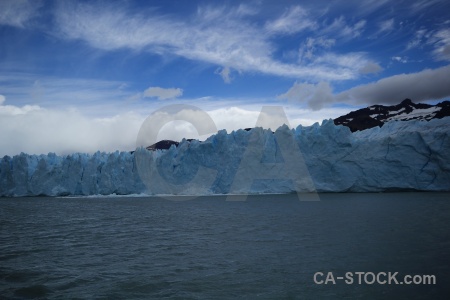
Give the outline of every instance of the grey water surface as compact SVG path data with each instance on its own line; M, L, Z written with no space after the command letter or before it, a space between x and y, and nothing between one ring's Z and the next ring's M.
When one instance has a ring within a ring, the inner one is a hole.
M320 201L299 201L296 195L250 195L246 201L226 201L226 196L206 196L188 201L175 197L170 200L156 197L86 198L0 198L0 299L36 298L41 299L130 299L135 298L212 299L253 298L264 299L351 299L355 298L376 299L394 298L423 299L449 299L450 287L450 193L382 193L342 194L319 194ZM404 275L435 275L436 285L420 285L365 283L358 284L358 278L355 273L353 285L341 280L319 284L313 281L315 272L323 272L317 278L324 281L329 271L335 276L345 276L346 272L398 272L397 279L401 282Z

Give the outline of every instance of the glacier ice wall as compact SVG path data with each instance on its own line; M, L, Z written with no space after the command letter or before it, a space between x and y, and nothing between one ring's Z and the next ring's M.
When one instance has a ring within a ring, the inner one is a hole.
M98 152L92 155L84 154L74 154L62 157L51 153L47 155L29 155L22 153L13 157L4 156L0 163L0 196L34 196L43 195L54 196L106 194L131 194L137 191L143 191L145 187L135 171L133 155L127 152L102 153Z
M256 127L250 131L240 130L228 134L224 129L203 142L183 140L179 145L168 150L149 151L141 148L132 153L124 152L85 154L74 154L66 156L21 154L13 157L5 156L0 160L0 196L33 196L38 195L61 196L65 195L126 194L143 193L160 194L269 193L280 193L297 191L338 192L371 192L405 190L436 191L450 191L450 117L428 121L390 121L383 126L353 133L346 127L334 125L333 120L326 120L308 127L298 126L295 130L283 125L274 132ZM291 139L294 143L290 150L283 146L283 142ZM302 158L293 162L289 158L295 154ZM295 172L300 172L296 178Z

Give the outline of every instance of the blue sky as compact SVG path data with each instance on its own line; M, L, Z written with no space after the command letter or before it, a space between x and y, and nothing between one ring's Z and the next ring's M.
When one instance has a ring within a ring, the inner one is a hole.
M308 125L326 118L336 117L354 109L374 104L396 104L408 97L417 102L435 102L450 97L450 2L437 0L415 1L195 1L50 1L2 0L0 4L0 143L1 155L12 155L20 152L41 153L53 151L58 153L124 150L132 149L140 125L146 116L158 108L175 103L193 104L210 113L218 128L233 129L254 126L262 105L283 105L292 126ZM160 134L162 138L193 137L197 132L187 124L177 122Z

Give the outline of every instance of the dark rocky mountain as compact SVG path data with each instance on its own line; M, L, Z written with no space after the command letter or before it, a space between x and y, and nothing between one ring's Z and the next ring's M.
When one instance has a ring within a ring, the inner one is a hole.
M393 120L403 121L416 119L426 121L437 118L442 118L450 115L450 101L444 101L434 105L419 103L415 104L410 99L406 99L399 104L391 106L375 105L371 106L351 112L334 120L335 125L343 125L349 127L352 132L363 130L377 126L382 127L384 123Z
M174 141L170 140L161 140L154 144L145 148L148 150L166 149L168 149L173 145L175 145L176 148L178 146L179 142Z
M147 150L163 150L168 149L173 145L175 145L176 148L179 144L180 143L175 141L169 140L162 140L150 146L146 147ZM190 142L195 139L185 139L189 142Z
M173 145L175 145L176 148L179 144L180 143L175 141L169 140L162 140L145 148L148 150L150 150L152 151L160 149L168 149ZM134 154L134 151L130 151L130 153Z

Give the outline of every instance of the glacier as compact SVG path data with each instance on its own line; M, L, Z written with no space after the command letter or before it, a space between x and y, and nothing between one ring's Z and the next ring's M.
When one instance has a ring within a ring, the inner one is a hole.
M164 195L185 195L310 192L374 192L397 191L450 191L450 117L426 121L391 121L382 126L352 133L348 127L334 124L331 119L306 127L301 125L294 129L282 126L275 131L258 127L249 131L239 130L228 133L223 129L202 142L182 140L177 147L173 146L169 149L151 151L140 147L134 152L124 152L84 154L80 153L62 156L51 153L44 155L30 155L22 153L13 157L5 156L0 160L0 197L30 196L121 195L137 194Z

